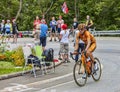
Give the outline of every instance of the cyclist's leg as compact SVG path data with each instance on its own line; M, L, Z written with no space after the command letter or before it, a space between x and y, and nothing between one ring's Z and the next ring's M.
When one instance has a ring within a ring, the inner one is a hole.
M87 51L87 55L91 58L92 62L94 68L92 69L97 70L97 68L98 68L96 63L94 59L94 57L92 53L95 49L96 47L96 43L93 43L93 45L92 43L90 47Z
M79 54L78 53L75 57L75 61L77 62L79 58ZM77 51L78 52L80 52L81 47L79 42L79 47Z
M89 56L94 63L94 58L92 53L96 48L96 43L92 43L90 47L88 49L86 53L88 57Z

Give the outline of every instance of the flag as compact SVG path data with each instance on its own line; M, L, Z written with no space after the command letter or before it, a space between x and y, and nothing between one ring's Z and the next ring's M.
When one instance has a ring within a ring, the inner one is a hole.
M66 2L64 2L62 6L62 10L66 15L68 12L68 8Z

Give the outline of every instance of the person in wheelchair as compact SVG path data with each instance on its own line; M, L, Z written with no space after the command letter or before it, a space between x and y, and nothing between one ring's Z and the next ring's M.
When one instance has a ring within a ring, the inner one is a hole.
M96 62L94 60L93 54L92 54L96 48L97 44L96 46L96 40L94 36L88 31L87 32L86 25L84 24L79 24L78 27L79 32L76 36L76 41L74 50L74 54L75 54L79 53L77 52L79 47L79 41L82 40L85 44L85 49L81 52L84 52L87 57L91 57L90 58L94 64L94 70L98 70L96 69L98 68Z

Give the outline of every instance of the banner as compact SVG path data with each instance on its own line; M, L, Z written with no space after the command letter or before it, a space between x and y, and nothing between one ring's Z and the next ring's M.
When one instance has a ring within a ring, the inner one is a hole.
M66 2L64 2L62 6L62 11L66 14L67 14L69 10L68 9Z

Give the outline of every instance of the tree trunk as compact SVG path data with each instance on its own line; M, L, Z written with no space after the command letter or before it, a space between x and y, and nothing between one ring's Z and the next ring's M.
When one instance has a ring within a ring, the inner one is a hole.
M45 16L51 8L53 4L53 0L52 1L50 7L48 8L44 14Z
M74 6L75 10L75 16L77 19L77 15L76 6L76 0L74 1L75 7Z
M17 20L18 17L21 11L22 7L22 0L20 0L20 4L19 9L15 18Z

